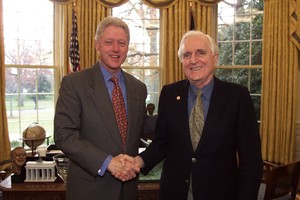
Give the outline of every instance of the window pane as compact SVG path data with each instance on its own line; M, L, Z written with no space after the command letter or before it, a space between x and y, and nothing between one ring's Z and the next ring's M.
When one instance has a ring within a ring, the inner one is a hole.
M240 43L236 43L234 47L234 65L247 65L251 64L249 62L250 51L249 47L249 42L238 42Z
M233 55L232 57L233 46L231 42L230 43L224 42L225 43L219 42L218 47L219 45L219 65L233 65Z
M262 65L262 41L258 41L256 42L252 42L252 51L251 49L252 53L251 64L254 65Z
M251 8L251 4L252 0L230 0L228 1L230 2L234 2L235 6L234 5L235 9L235 13L238 14L242 14L249 13L249 12ZM227 0L225 0L227 1L229 0Z
M243 85L244 86L248 87L249 79L249 70L247 69L218 69L215 71L215 75L220 79L224 81L231 82Z
M250 17L250 16L246 15L248 16L240 16L238 20L242 22L240 22L236 23L234 28L235 32L235 40L249 40L250 38L250 24L249 22L245 22L243 21L248 21Z
M254 15L254 18L252 22L252 39L262 39L263 23L263 15L261 14L257 15Z
M258 121L260 121L260 115L261 101L261 96L259 95L257 96L252 96L252 98L254 106L255 111L257 118Z
M156 107L157 108L158 108L158 104L157 104L159 100L158 97L159 97L160 85L160 71L156 69L146 69L145 72L145 77L144 82L147 86L148 95L146 101L149 102L154 103Z
M3 12L4 34L5 53L6 85L5 97L8 122L8 130L12 148L22 145L22 133L31 123L38 123L45 128L46 132L49 136L53 134L54 98L54 84L56 78L55 74L56 69L53 65L54 54L53 49L54 43L53 4L50 0L28 0L24 1L16 0L3 0ZM53 142L53 137L49 139Z
M127 62L123 64L124 66L128 65L143 66L155 66L151 64L159 65L158 59L159 49L159 10L155 8L152 8L146 5L139 0L131 0L121 6L113 8L113 16L122 18L129 26L131 36Z
M4 33L5 53L5 60L6 64L24 64L53 65L52 48L53 50L53 3L46 0L28 0L24 1L16 0L4 0L3 3ZM36 9L37 6L40 9Z
M214 73L219 79L227 82L231 82L232 78L231 76L232 70L233 69L216 69Z
M159 35L160 26L159 28L160 20L159 9L154 8L150 7L145 4L140 0L130 0L121 6L113 8L113 16L118 17L122 19L128 24L130 31L131 36L128 54L126 61L122 65L125 70L145 83L147 87L148 95L146 103L153 103L158 107L158 101L160 89L160 73L161 69L159 59L159 40L160 42Z
M23 132L30 124L35 122L38 123L45 128L47 135L52 135L53 131L54 103L54 92L53 88L54 82L54 69L34 68L10 68L6 67L6 105L9 129L10 136L10 140L15 143L19 142Z
M261 94L262 90L261 92L262 75L262 70L260 69L251 69L250 72L250 93L257 94Z

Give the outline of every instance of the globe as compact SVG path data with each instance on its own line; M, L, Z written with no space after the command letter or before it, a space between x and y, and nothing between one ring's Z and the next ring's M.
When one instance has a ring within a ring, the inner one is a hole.
M39 146L44 143L46 136L46 132L44 128L38 124L34 123L35 124L30 124L23 132L23 140L27 146L28 146L32 149L36 149Z

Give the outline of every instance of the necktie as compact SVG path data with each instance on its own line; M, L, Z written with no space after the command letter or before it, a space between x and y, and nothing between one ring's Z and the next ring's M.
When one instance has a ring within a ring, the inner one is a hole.
M114 86L112 92L112 100L113 108L115 115L115 116L120 133L122 141L123 147L124 148L126 143L127 125L126 111L125 104L121 89L117 78L116 77L112 77L110 80L114 83Z
M192 109L189 120L190 131L190 135L192 143L193 148L195 152L195 150L200 140L200 136L201 137L204 124L204 114L202 100L201 98L202 92L200 89L197 94L196 101Z

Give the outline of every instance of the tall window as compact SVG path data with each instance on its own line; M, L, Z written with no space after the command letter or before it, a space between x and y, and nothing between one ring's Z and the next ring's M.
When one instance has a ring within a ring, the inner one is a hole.
M218 4L218 44L220 52L219 57L219 66L215 73L220 79L241 84L248 87L253 100L258 120L260 120L260 106L261 90L262 68L262 36L263 14L263 0L225 0Z
M159 66L159 9L152 8L146 5L139 0L130 0L126 3L119 7L113 8L113 15L122 19L128 24L130 31L131 36L129 50L127 59L123 65L123 69L133 75L137 78L142 81L147 85L148 95L147 99L147 103L153 103L157 106L158 102L160 87L160 74L161 69Z
M6 89L5 93L8 122L9 135L13 147L21 145L22 132L32 123L37 123L44 127L47 135L53 135L54 99L54 86L56 70L53 58L54 53L53 50L53 29L53 4L48 0L3 0L4 33L6 81Z

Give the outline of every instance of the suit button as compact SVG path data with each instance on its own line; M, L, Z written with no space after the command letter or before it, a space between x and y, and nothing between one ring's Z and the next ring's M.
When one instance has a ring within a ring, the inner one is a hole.
M189 179L186 179L185 182L188 183L189 183Z
M196 163L197 162L196 158L192 158L192 163Z

